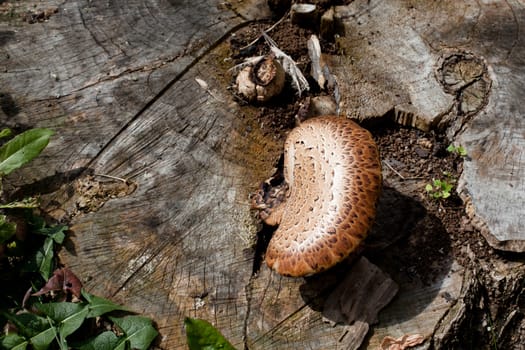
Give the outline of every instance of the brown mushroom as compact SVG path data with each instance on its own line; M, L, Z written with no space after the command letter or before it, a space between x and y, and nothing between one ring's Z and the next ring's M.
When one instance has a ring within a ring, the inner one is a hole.
M275 224L279 225L269 243L265 258L268 266L280 274L290 276L304 276L314 274L327 269L342 261L358 247L367 234L375 217L376 205L382 184L381 169L378 149L370 133L352 121L343 117L324 116L307 120L290 132L285 143L284 158L284 179L288 187L282 203L265 216L264 221L271 225Z
M277 95L281 93L285 84L285 71L275 56L270 54L271 55L264 56L252 65L247 66L238 73L236 80L236 85L238 92L242 95L249 101L265 102Z

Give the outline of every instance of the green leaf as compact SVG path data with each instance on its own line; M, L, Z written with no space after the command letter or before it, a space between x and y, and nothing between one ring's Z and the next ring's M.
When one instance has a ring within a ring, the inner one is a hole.
M68 317L61 322L59 330L61 337L66 337L76 331L83 323L89 311L87 307L84 307L82 310L75 314Z
M68 350L71 348L68 345L67 341L59 332L58 336L58 340L57 338L58 345L60 350Z
M468 154L467 153L466 149L462 146L455 146L452 144L445 149L448 151L448 152L457 154L458 155L462 157L464 157Z
M132 349L146 350L154 339L157 337L158 333L152 325L150 319L140 316L128 316L124 317L109 317L123 332L126 336L121 338L119 345L116 349L126 349L126 343L128 343Z
M427 184L425 187L425 189L427 192L431 192L433 190L433 186L431 184Z
M33 337L49 327L48 320L44 318L34 314L28 313L22 313L17 315L5 312L2 312L2 315L18 329L19 334L27 338Z
M43 247L37 252L38 257L37 258L38 265L39 269L38 270L43 278L47 281L52 274L53 268L53 259L54 255L53 246L53 241L51 238L47 238L44 243Z
M235 349L218 330L213 327L208 321L186 317L184 322L185 324L188 345L190 350L215 350L219 349L224 350L235 350Z
M12 209L16 208L21 209L28 209L37 208L39 204L37 199L33 197L30 197L26 198L21 201L15 201L5 204L0 204L0 208L3 209Z
M11 238L16 232L16 225L15 223L11 223L7 221L7 217L4 215L0 215L0 244L4 243L5 242Z
M39 272L46 282L52 274L53 268L53 260L54 256L53 245L53 239L48 237L45 241L43 245L36 253L33 257L28 263L26 270L35 272Z
M28 345L28 344L27 340L26 342L19 344L18 345L11 348L7 348L5 349L14 350L26 350Z
M35 350L46 350L49 346L56 338L57 335L55 327L53 327L48 319L29 313L24 313L16 315L7 313L2 313L2 315L8 319L11 323L15 325L21 335L27 338L31 338L29 340Z
M48 324L49 328L32 337L30 340L30 342L35 350L44 350L48 349L50 344L57 338L57 335L56 328Z
M100 334L95 337L81 343L75 345L74 348L81 350L114 350L119 342L119 338L111 331L107 331Z
M36 233L47 236L53 239L54 242L58 244L62 244L65 238L65 231L69 230L68 226L64 225L52 225L54 226L47 227L45 226L35 230Z
M35 304L36 308L51 319L58 325L60 337L64 339L78 329L85 320L89 310L87 305L81 303L61 302L54 302L50 303L39 303Z
M75 315L87 307L83 303L62 302L51 302L49 303L35 303L34 307L39 311L50 318L52 320L57 323L59 323L73 315Z
M13 133L12 132L9 128L5 128L0 131L0 138L4 138L9 136Z
M44 148L46 147L53 132L51 129L35 128L18 135L13 138L0 147L0 176L7 175L14 170L19 168L39 155Z
M107 299L92 295L82 290L82 294L84 298L88 301L89 305L88 304L89 312L87 318L97 317L115 310L130 311L126 307L116 304L111 301Z
M36 215L32 215L28 217L28 223L32 230L36 232L38 232L42 229L46 227L46 223L43 217Z
M11 333L9 334L4 336L0 338L0 349L5 350L3 349L10 350L24 350L26 349L28 345L28 341L23 337L16 333Z

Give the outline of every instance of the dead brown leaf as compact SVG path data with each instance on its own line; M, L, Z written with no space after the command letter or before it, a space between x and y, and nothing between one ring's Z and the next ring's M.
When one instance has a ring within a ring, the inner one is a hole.
M407 335L406 334L401 337L396 339L390 336L386 336L382 341L380 347L381 350L402 350L410 348L423 343L426 339L420 334Z
M72 271L67 268L61 268L54 271L53 275L41 289L37 292L32 294L32 296L37 296L49 294L56 292L63 292L63 297L67 297L70 294L76 298L80 298L81 294L82 283L78 278Z

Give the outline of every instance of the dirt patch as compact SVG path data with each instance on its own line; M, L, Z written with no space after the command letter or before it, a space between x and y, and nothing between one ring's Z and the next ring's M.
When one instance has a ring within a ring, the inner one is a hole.
M76 210L83 213L94 212L100 209L108 200L116 198L121 198L130 194L133 193L137 186L136 183L131 182L124 179L120 179L112 177L99 175L97 176L89 175L79 179L75 183L75 190L78 196L76 200ZM71 214L76 216L76 213Z

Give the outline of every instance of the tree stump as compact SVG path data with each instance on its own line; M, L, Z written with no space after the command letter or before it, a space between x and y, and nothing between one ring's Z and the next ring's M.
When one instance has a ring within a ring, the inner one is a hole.
M271 16L265 1L222 2L130 1L48 1L0 2L0 108L1 124L19 130L37 126L55 129L56 135L42 156L5 184L24 193L41 192L47 215L57 220L70 220L71 234L59 257L81 279L89 292L113 299L154 319L161 335L156 345L163 349L185 348L184 316L208 319L238 348L252 349L287 348L377 348L384 337L419 333L427 340L421 348L446 348L474 313L479 301L523 299L520 281L525 279L522 262L484 261L476 269L452 255L446 230L437 237L429 237L424 228L441 225L405 194L409 186L385 169L389 184L382 197L366 256L314 278L295 279L278 276L259 264L255 238L260 227L249 207L249 194L271 174L283 148L281 140L262 132L256 120L257 107L238 105L227 87L231 84L228 40L240 27ZM525 8L521 2L416 2L354 1L334 8L334 19L344 30L338 42L344 55L331 58L329 65L342 91L341 110L352 117L392 116L397 120L424 130L440 128L468 150L461 182L461 194L469 204L470 215L493 247L518 252L525 250L523 225L525 194L523 157L524 143L523 105L524 43L519 31L525 19ZM429 240L440 240L440 258L427 280L411 280L403 261L404 247L394 245L402 237L409 237L409 248L420 253L422 263L436 263L425 249ZM357 275L369 289L375 280L388 291L359 311L347 302ZM520 338L523 310L513 304L512 309L491 308L491 316L502 318L498 331ZM379 324L374 326L377 313L398 289L397 297L378 316Z

